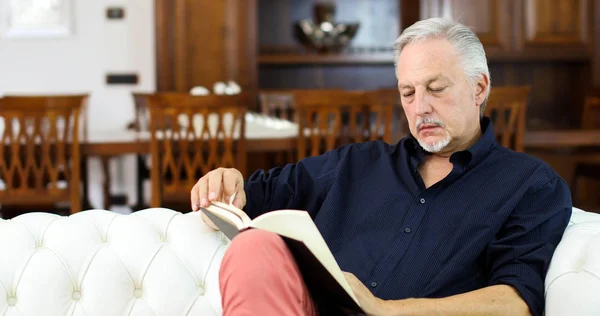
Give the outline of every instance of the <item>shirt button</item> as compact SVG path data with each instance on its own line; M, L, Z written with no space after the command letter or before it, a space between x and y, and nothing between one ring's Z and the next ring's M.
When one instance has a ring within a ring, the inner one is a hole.
M404 229L405 234L406 233L410 233L411 231L411 229L407 227L407 228Z
M377 282L371 282L371 287L376 287L377 286Z
M425 203L425 199L423 198L421 198L420 201L423 205Z

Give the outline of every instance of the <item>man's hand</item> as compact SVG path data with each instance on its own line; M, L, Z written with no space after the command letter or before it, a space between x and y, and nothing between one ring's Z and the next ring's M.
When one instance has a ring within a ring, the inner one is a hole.
M229 168L219 168L211 171L198 180L191 191L191 207L193 211L198 211L200 206L204 207L208 206L210 201L217 201L225 203L229 203L232 195L236 194L232 204L241 210L246 204L246 198L244 188L244 182L243 175L237 169ZM202 213L202 217L207 224L213 228L217 229L215 225L207 218Z
M348 272L344 272L345 277L363 310L368 316L380 315L384 315L384 301L374 296L366 286L353 274Z

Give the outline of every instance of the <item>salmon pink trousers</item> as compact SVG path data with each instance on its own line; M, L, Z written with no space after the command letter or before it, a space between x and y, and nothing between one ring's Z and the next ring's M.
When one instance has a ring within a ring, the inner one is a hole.
M224 256L219 273L219 279L224 316L253 316L257 315L266 316L310 316L317 315L317 309L303 280L292 254L281 237L273 233L255 229L245 231L234 238Z

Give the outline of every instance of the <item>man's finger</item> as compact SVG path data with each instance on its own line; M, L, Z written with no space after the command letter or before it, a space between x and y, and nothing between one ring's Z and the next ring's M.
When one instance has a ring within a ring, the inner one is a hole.
M245 193L243 186L243 181L240 181L236 186L236 195L232 203L237 208L241 209L245 206L246 202L246 198Z
M198 181L197 188L197 192L199 199L199 205L203 207L207 207L209 203L208 202L208 179L207 177L203 177Z
M233 194L237 192L237 185L239 181L239 180L236 173L235 172L230 170L227 170L223 172L223 193L225 200L224 202L229 203L229 199Z
M219 168L210 172L208 175L208 201L213 201L217 200L222 196L223 176L223 169Z
M193 186L193 187L190 194L191 196L191 208L193 212L198 211L200 203L200 199L198 189L199 184L200 180Z

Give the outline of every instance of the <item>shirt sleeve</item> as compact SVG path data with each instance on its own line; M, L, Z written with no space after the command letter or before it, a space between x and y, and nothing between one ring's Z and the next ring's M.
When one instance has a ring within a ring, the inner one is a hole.
M296 163L274 168L266 172L262 170L255 171L245 182L245 190L247 202L244 210L252 219L271 210L290 209L306 210L314 217L318 211L326 195L332 180L342 161L352 146L348 145L338 149L329 151L319 156L308 157Z
M545 305L544 294L545 277L555 249L560 241L570 219L572 208L572 204L570 190L562 178L555 176L545 183L529 190L506 221L494 240L489 243L486 253L487 270L489 277L489 285L505 284L514 287L529 307L531 315L543 315Z

